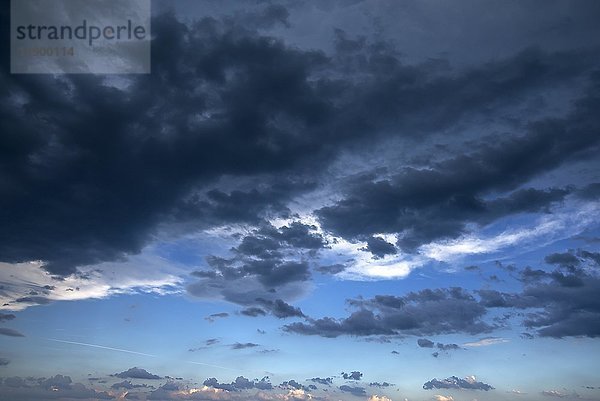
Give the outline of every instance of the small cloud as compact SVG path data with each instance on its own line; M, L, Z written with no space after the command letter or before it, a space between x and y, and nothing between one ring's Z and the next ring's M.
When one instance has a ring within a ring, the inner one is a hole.
M266 312L262 309L257 307L250 307L240 311L241 314L245 316L252 317L265 316Z
M517 395L521 395L526 394L528 393L525 393L519 390L515 389L514 389L509 392L510 393Z
M257 347L261 345L253 343L241 343L237 342L235 343L230 345L231 349L238 350L244 349Z
M8 328L0 328L0 335L2 335L12 337L25 337L25 335L16 330Z
M495 337L486 337L474 342L471 342L463 344L464 346L469 347L474 347L489 346L509 342L509 340L505 338Z
M423 338L421 338L417 340L417 342L418 346L424 348L433 348L434 346L434 342L430 340Z
M333 382L333 378L331 377L323 378L318 377L310 379L310 381L320 384L330 386Z
M0 366L5 366L9 364L10 362L10 360L5 358L0 358Z
M451 396L436 395L433 397L435 401L454 401L454 398Z
M136 367L134 367L127 370L113 375L115 377L123 378L142 379L151 379L149 380L161 379L161 377L150 373L144 369Z
M356 396L364 396L366 395L366 391L364 387L359 387L344 385L343 385L338 388L342 391L350 393Z
M10 314L0 313L0 322L2 322L12 320L16 317L15 316L14 314Z
M353 371L350 373L341 372L342 377L346 380L353 380L357 381L361 380L361 379L363 375L361 372L357 371Z
M212 323L217 319L222 318L226 318L230 315L228 313L224 312L220 313L216 313L205 317L204 319L211 323Z
M378 383L380 382L372 382L368 384L370 385L368 386L373 387L385 388L394 386L395 385L387 382Z

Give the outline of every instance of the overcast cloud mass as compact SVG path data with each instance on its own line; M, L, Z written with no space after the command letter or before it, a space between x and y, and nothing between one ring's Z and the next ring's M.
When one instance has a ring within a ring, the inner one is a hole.
M77 400L246 400L481 401L565 399L600 400L600 201L600 3L593 1L429 1L356 0L223 2L153 0L152 9L151 74L10 74L10 6L4 1L1 12L0 125L0 401Z

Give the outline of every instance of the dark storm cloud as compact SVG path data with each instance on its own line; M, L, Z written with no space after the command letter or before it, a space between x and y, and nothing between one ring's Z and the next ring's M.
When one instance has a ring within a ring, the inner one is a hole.
M344 385L343 385L338 388L343 392L347 392L353 394L351 395L360 396L365 396L366 394L366 389L363 387Z
M247 235L243 236L239 244L231 249L233 257L227 258L212 255L205 258L210 270L195 271L192 275L202 280L188 286L188 292L194 296L219 297L245 307L240 313L246 316L255 317L270 314L278 318L304 317L304 313L281 298L290 298L290 292L301 291L304 282L310 279L309 264L305 257L311 258L314 252L325 246L323 238L310 232L316 228L295 221L285 226L277 228L265 223Z
M307 319L306 323L297 322L285 326L283 330L300 334L333 337L344 335L360 336L410 334L415 335L424 335L463 332L474 334L491 331L494 327L482 321L487 309L472 295L462 288L435 289L428 289L417 292L411 292L402 297L390 296L377 296L368 300L358 299L349 301L350 305L359 309L346 318L340 320L327 317L319 319Z
M364 249L372 253L375 258L381 258L389 254L395 254L397 250L394 245L389 243L383 239L378 237L371 237L367 239L367 247Z
M162 377L150 373L144 369L136 367L134 367L127 370L113 375L113 376L126 379L126 378L137 379L149 379L154 380L159 379Z
M209 17L188 26L167 14L153 19L152 74L127 77L129 88L120 90L98 75L12 76L3 62L0 77L8 95L0 105L0 165L4 173L0 193L0 260L9 263L44 259L46 269L57 276L73 273L77 266L115 260L137 253L154 237L161 223L184 223L202 227L234 223L259 224L266 215L286 215L289 200L315 188L315 183L305 179L319 174L342 150L376 142L390 134L422 138L472 115L487 116L492 108L513 104L532 91L581 77L596 60L590 54L579 52L549 54L538 50L527 50L513 57L455 72L429 63L415 66L403 65L394 49L337 34L337 54L330 55L288 47L280 40L260 35L255 29L288 23L287 9L275 5L220 21ZM481 205L480 195L504 183L512 186L594 145L594 114L585 112L585 99L570 118L534 125L529 135L468 156L438 163L430 174L406 170L387 184L362 185L373 194L363 197L352 191L347 198L319 213L326 227L345 236L412 230L399 245L406 250L432 238L454 236L463 231L465 222L481 222L510 213L527 210L543 210L563 196L560 189L519 193ZM448 185L422 190L413 185L417 179L448 179ZM318 240L309 243L290 234L289 245L318 249ZM219 188L219 180L227 176L247 189ZM267 285L279 285L282 279L268 275L262 278ZM1 27L9 28L7 7L3 7ZM439 219L439 235L424 222ZM7 60L10 45L2 43L0 50ZM472 179L462 183L458 178L476 172ZM428 199L421 208L414 205L420 199ZM251 185L257 180L273 184Z
M495 388L488 384L481 382L477 381L472 378L461 379L455 376L450 377L442 380L435 379L435 378L427 382L423 385L423 389L427 390L436 389L461 389L478 390L482 390L487 391Z
M544 259L546 263L551 264L557 264L563 266L575 266L579 265L580 261L576 256L571 253L555 253L548 255Z
M600 80L600 74L591 74L587 94L577 101L571 114L561 119L547 119L527 124L527 134L519 137L499 138L494 144L486 143L475 146L470 152L431 164L428 168L421 169L410 167L405 168L391 178L379 179L360 176L347 190L345 198L332 205L320 209L317 213L324 227L340 235L351 238L378 233L402 233L397 245L406 251L411 251L426 243L446 238L455 238L466 232L468 223L486 224L504 216L525 212L544 212L549 210L550 206L562 200L570 193L570 189L558 188L536 189L532 188L518 189L530 178L555 168L576 157L589 158L600 142L600 119L598 112L600 101L595 90ZM506 195L485 200L484 196L495 191L513 191Z
M480 290L481 304L489 308L510 308L521 309L526 312L523 323L527 328L537 330L537 335L545 337L554 337L579 336L596 337L600 336L600 303L594 295L600 291L600 279L596 270L585 270L579 267L580 261L572 258L572 253L550 254L546 259L546 262L559 265L559 269L548 272L540 270L525 269L520 273L525 286L521 293L507 293L494 290ZM589 255L584 251L579 250L575 253L581 255ZM539 309L534 312L528 312L527 309ZM586 259L594 262L592 258Z
M361 380L361 379L363 375L361 372L357 371L353 371L349 373L342 372L341 375L345 380L353 380L357 381Z
M24 337L24 334L23 334L18 331L13 329L0 327L0 335L8 336L13 337Z

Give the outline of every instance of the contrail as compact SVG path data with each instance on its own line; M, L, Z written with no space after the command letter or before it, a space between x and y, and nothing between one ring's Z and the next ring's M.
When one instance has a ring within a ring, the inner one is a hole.
M206 366L212 367L229 370L234 371L236 371L236 369L234 369L226 367L210 364L200 362L188 361L187 362L189 363Z
M90 347L103 349L122 352L139 355L152 357L156 357L156 355L132 351L123 349L104 346L93 344L84 343L78 342L68 341L56 339L49 338L46 340L57 342L77 345Z

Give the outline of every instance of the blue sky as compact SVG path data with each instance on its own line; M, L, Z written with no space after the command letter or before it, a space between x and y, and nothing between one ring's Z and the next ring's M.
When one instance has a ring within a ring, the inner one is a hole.
M3 43L0 77L6 89L0 109L0 400L259 400L468 401L600 399L600 303L600 188L599 7L595 1L472 2L333 0L317 2L285 0L253 3L206 1L152 2L152 73L145 75L9 74L8 43ZM10 26L4 6L1 26Z

